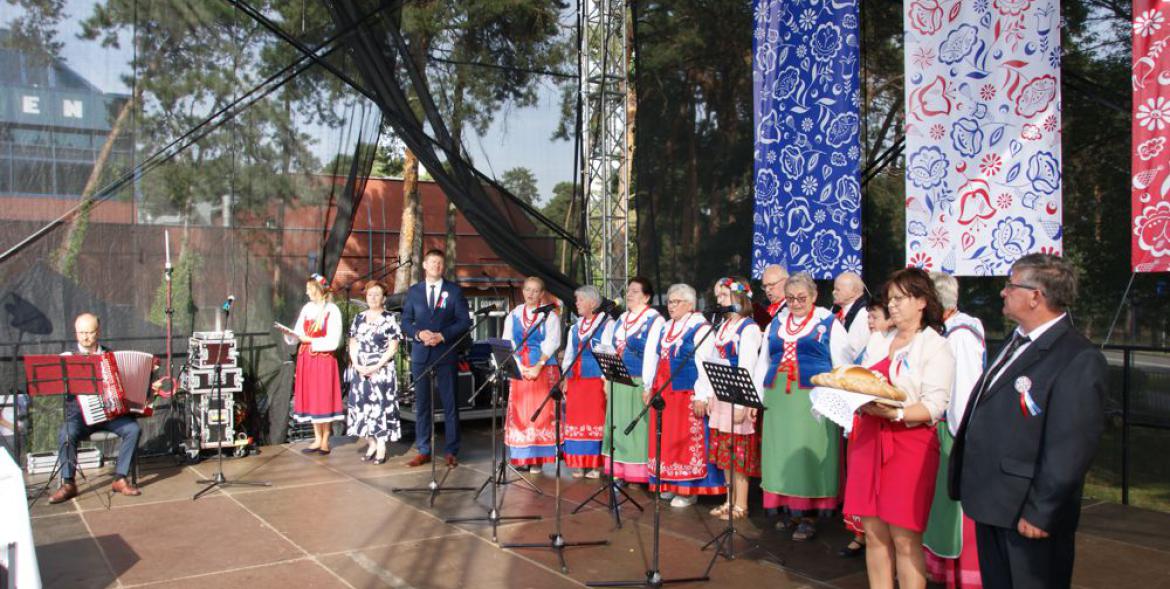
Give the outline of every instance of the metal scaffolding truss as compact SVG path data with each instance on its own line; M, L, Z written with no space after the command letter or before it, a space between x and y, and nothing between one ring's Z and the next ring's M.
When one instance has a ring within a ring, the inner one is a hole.
M592 281L601 285L603 295L612 298L620 298L628 279L629 257L629 192L630 166L628 161L627 128L627 68L626 11L625 0L581 0L584 18L580 52L582 79L584 194L586 202L586 232L592 254Z

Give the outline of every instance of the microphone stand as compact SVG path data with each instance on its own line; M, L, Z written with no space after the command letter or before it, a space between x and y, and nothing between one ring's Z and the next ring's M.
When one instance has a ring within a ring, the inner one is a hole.
M417 384L425 377L429 377L430 410L428 417L430 421L430 446L432 455L431 480L424 487L397 487L392 489L392 493L411 492L420 492L429 493L429 506L433 507L436 498L441 491L471 491L475 488L459 486L443 487L437 478L437 462L434 458L435 446L435 419L437 379L434 372L444 360L460 347L463 341L470 337L483 319L478 320L437 358L430 363L410 384L407 388L414 389L417 396ZM421 418L416 414L416 421Z
M564 554L565 547L608 545L609 540L599 540L566 542L562 533L561 471L563 418L562 405L564 395L560 388L566 378L579 363L587 347L592 349L592 337L608 323L608 314L598 309L603 314L603 320L589 335L589 339L581 342L568 368L550 388L548 394L531 417L529 422L535 422L550 400L555 402L555 454L556 458L555 473L555 523L554 532L549 535L549 542L541 543L517 543L503 544L502 548L548 548L556 552L560 563L562 573L569 573Z
M217 347L213 386L216 401L213 406L217 408L221 424L217 452L217 471L212 478L197 480L195 484L202 484L206 486L192 497L193 501L215 488L233 486L249 486L266 487L271 486L271 482L230 481L225 477L223 469L224 447L227 425L226 419L234 419L234 409L230 410L223 404L222 383L222 362L226 355L223 350L227 327L230 323L230 304L223 307L225 328L220 331L220 340Z
M706 340L715 330L716 326L712 326L681 361L673 366L663 384L653 391L651 397L642 410L623 431L627 436L636 428L638 423L652 408L656 411L655 438L656 459L655 464L655 505L653 521L653 540L651 569L647 571L644 579L634 580L587 582L588 587L642 587L659 588L665 584L710 581L708 573L698 577L664 579L660 569L660 532L662 479L661 475L662 457L661 453L663 421L662 416L666 404L662 394L666 387L670 386L674 373L693 358L695 354Z
M500 481L506 474L502 467L506 460L500 457L498 447L497 421L499 416L499 403L502 391L502 384L505 377L505 367L499 364L493 350L489 355L494 370L488 381L481 386L495 385L492 397L491 431L492 447L492 473L478 490L476 497L489 485L491 486L491 507L486 516L447 518L444 523L466 523L484 521L492 526L492 542L497 541L499 522L507 520L538 520L542 517L538 515L512 516L501 516L500 511L500 501L498 497L498 487L515 481ZM538 493L543 494L536 486L522 477L518 479L533 487ZM511 358L510 348L506 355Z

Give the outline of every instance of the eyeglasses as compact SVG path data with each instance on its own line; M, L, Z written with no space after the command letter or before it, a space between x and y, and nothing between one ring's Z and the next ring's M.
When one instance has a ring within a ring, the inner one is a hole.
M766 282L762 282L762 286L766 289L769 289L777 285L781 284L784 280L777 280L779 281Z
M895 304L893 305L899 304L911 298L910 296L902 295L893 295L895 296L890 296L888 300L889 304Z
M803 304L809 301L809 296L804 295L799 297L793 296L786 296L785 300L790 303L796 303Z
M1005 285L1005 289L1018 289L1029 290L1043 293L1043 289L1037 286L1021 283L1014 283L1009 280Z
M688 303L691 301L680 299L670 299L666 302L668 306L673 305L677 305L681 304Z

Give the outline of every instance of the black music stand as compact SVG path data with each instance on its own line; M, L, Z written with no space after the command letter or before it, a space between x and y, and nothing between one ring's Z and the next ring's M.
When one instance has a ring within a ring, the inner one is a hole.
M497 387L493 399L492 435L493 439L493 462L492 473L478 489L476 493L477 499L488 485L508 485L519 482L524 484L532 491L539 495L544 495L542 490L513 467L507 457L506 447L503 457L496 461L495 457L497 453L496 438L499 432L495 427L498 409L503 396L503 387L510 379L520 379L519 368L516 363L512 344L506 340L499 340L499 344L492 344L491 362L496 373L494 377L497 383ZM508 470L515 474L515 478L508 479Z
M100 394L101 370L101 357L97 355L29 355L24 358L27 388L29 396L91 395ZM71 446L71 442L66 439L59 446L54 465L46 482L29 502L29 507L33 506L48 490L62 468L62 457ZM75 447L72 456L74 470L85 479L85 475L78 464ZM63 415L65 410L63 403L62 408Z
M736 406L740 406L765 411L765 406L757 391L751 374L746 368L719 363L706 362L702 363L717 399L730 404L733 424ZM735 556L733 545L735 534L754 545L746 551L761 550L782 565L784 560L764 550L761 546L745 536L735 528L734 519L735 480L734 463L737 448L734 434L731 438L731 474L728 491L728 504L732 506L727 511L727 527L701 548L705 550L714 543L716 549L707 568L708 575L719 555L723 555L728 560L733 560Z
M498 486L516 481L506 481L506 470L500 467L508 461L499 456L497 428L498 413L502 387L501 383L515 370L511 346L506 342L502 344L493 342L489 359L493 372L489 380L481 386L495 385L492 397L491 430L492 448L492 471L477 493L477 497L489 484L491 488L491 507L486 516L449 518L444 523L457 523L486 522L492 526L492 541L497 541L499 522L507 520L538 520L543 519L538 515L512 516L501 516L500 511L500 502L498 498ZM519 480L533 486L538 493L543 493L528 481L520 476Z
M617 484L614 468L615 442L614 395L612 387L608 395L608 415L609 426L606 432L610 450L608 458L609 465L606 484L595 491L570 513L575 514L593 501L603 504L611 512L617 528L622 528L620 506L627 502L632 503L640 512L644 512L644 508L622 487ZM627 370L621 357L615 353L610 353L594 350L594 356L598 361L607 382L635 386L633 378ZM608 497L606 501L602 501L597 497L608 490ZM617 498L620 493L622 498Z

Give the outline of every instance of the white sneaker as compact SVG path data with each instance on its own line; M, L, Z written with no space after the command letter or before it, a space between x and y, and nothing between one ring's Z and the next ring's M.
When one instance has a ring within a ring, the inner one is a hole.
M593 469L585 473L584 477L588 479L596 479L600 478L600 471L597 469Z
M661 500L662 499L673 499L675 496L675 494L671 492L667 491L664 491L660 493Z
M543 468L539 465L530 465L529 468L529 472L532 473L541 473Z
M670 507L681 508L688 507L693 505L698 501L696 496L685 497L681 496L675 496L670 503Z

